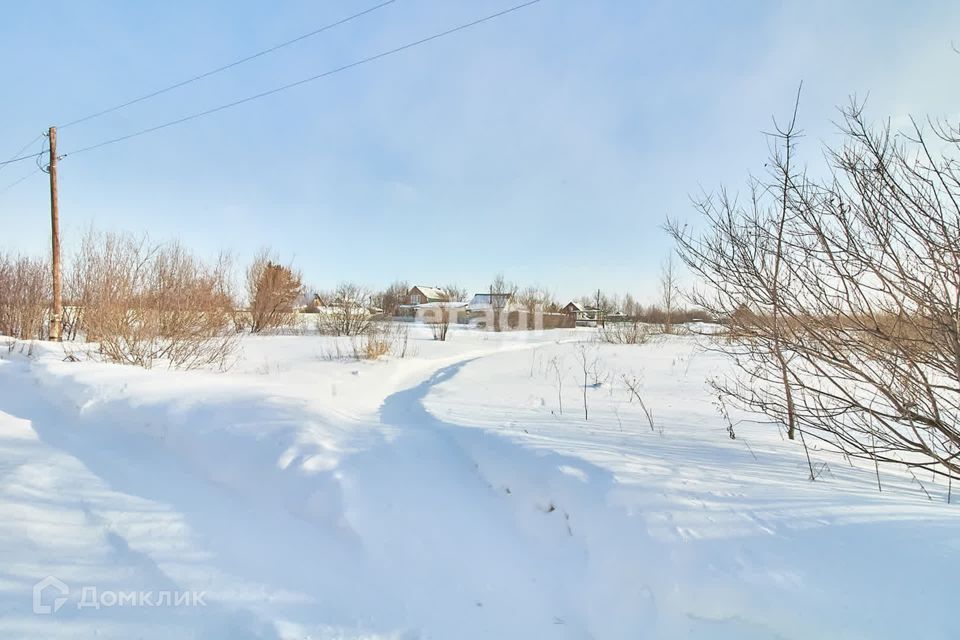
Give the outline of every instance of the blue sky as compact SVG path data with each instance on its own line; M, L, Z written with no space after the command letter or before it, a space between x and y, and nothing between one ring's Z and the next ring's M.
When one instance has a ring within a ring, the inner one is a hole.
M960 58L950 47L960 43L960 2L695 2L544 0L534 6L442 40L231 110L64 160L61 165L61 209L67 250L88 225L179 239L204 255L230 248L242 262L265 244L301 268L307 282L322 289L344 279L377 286L399 278L424 284L452 282L480 290L497 271L522 284L541 284L563 299L600 288L652 300L660 261L671 251L661 226L667 215L694 220L688 196L702 188L742 185L749 172L762 172L771 115L788 112L798 83L803 80L801 151L812 166L820 162L819 143L833 141L836 108L852 95L869 96L868 114L902 124L910 113L955 117L960 113ZM377 4L377 0L255 2L238 0L142 2L56 0L44 3L5 2L0 30L3 94L0 104L0 153L5 159L42 130L202 72ZM368 16L220 75L59 133L63 153L311 75L508 7L512 0L400 0ZM49 244L46 176L39 174L0 195L0 249L43 253ZM0 170L0 189L30 170L29 162Z

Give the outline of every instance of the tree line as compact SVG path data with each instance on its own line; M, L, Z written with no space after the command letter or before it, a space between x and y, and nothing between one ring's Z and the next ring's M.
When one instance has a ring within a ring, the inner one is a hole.
M148 367L159 360L179 369L222 364L233 351L240 333L264 333L301 325L305 320L301 312L314 312L311 329L332 336L368 336L374 342L389 333L382 322L396 316L411 287L407 281L396 281L380 291L344 281L331 291L317 291L304 285L302 273L268 249L261 250L243 269L238 283L233 257L224 252L212 260L200 258L178 242L156 242L147 236L90 230L83 235L75 252L66 257L63 279L64 285L63 336L65 340L95 343L98 354L111 361ZM0 334L22 339L48 338L52 289L49 260L0 252ZM539 328L533 320L537 313L557 314L562 306L548 289L538 286L519 287L498 273L482 293L490 293L493 330ZM642 307L629 294L623 297L598 295L593 302L605 311L623 310L634 322L669 323L696 315L654 305ZM431 320L436 340L445 340L454 313L442 306ZM444 286L449 301L468 301L471 291L454 283ZM368 352L366 345L356 351Z

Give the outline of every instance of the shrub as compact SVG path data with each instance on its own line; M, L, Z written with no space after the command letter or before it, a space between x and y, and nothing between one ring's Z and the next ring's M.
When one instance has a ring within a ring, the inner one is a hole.
M48 306L52 296L52 282L50 264L45 260L22 256L11 256L0 253L0 334L21 339L42 339L47 336L48 328L46 323Z
M165 361L170 367L188 369L212 364L223 366L235 347L235 333L231 330L233 302L229 287L229 264L222 260L214 265L207 265L176 243L164 245L152 244L147 239L115 234L90 232L85 238L70 278L77 300L82 306L84 338L99 342L99 353L108 360L150 368L158 361Z
M387 355L404 358L410 355L408 325L401 322L379 321L371 323L364 334L350 337L348 347L340 341L335 341L331 347L325 351L324 357L329 360L374 360Z
M618 322L614 323L607 323L598 329L600 338L603 342L615 344L644 344L649 340L653 332L652 326L636 322Z
M271 259L268 250L261 250L247 270L247 292L249 300L249 316L250 328L253 333L259 333L265 330L278 328L290 324L293 319L296 304L302 294L302 276L291 267L279 264Z
M357 336L365 334L370 331L375 320L370 310L371 302L370 293L362 287L351 283L341 283L333 293L322 296L326 302L326 306L319 309L317 324L318 331L323 334L337 336Z

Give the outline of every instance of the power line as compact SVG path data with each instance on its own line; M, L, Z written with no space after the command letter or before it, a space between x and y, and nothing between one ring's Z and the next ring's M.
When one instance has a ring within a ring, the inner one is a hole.
M29 156L19 157L25 150L34 144L34 143L42 138L44 134L42 133L26 144L8 160L0 163L0 170L1 172L6 165L22 160L30 158L35 156Z
M0 189L0 194L4 193L31 177L42 171L43 169L42 167L38 167L28 174L12 182L2 189Z
M42 155L42 152L38 153L30 154L28 155L15 157L5 161L0 162L0 167L22 161L32 159L38 156Z
M85 152L140 136L209 115L321 79L427 43L495 19L535 4L541 0L528 0L528 1L478 19L400 46L335 68L316 75L231 102L116 138L111 139L58 156L62 158Z
M41 151L35 155L37 161L37 165L36 169L0 189L0 196L37 173L46 170L44 166L40 162L40 157L47 152L46 149L46 139L44 139L44 134L41 133L28 144L23 147L18 153L22 153L24 150L37 141L42 139L41 147ZM2 170L4 166L0 166L0 170Z
M40 155L35 158L35 162L38 169L46 172L49 167L45 168L42 163L42 159L43 155L49 151L48 145L48 140L46 136L43 136L43 141L41 145Z
M395 0L386 0L386 1L340 20L326 25L315 30L230 63L205 72L193 77L114 106L71 121L56 128L61 129L93 119L116 111L216 74L227 70L319 34L373 12L395 2Z
M43 155L43 152L37 152L39 153L30 154L23 156L14 157L9 160L0 162L0 167L19 162L36 158L37 157Z
M230 63L142 96L58 126L61 129L93 119L116 111L216 74L268 54L285 47L322 33L391 4L397 0L387 0L379 4L332 23L326 25L315 30ZM43 153L21 156L20 154L45 134L41 134L24 146L7 161L0 161L1 171L6 165L38 157Z

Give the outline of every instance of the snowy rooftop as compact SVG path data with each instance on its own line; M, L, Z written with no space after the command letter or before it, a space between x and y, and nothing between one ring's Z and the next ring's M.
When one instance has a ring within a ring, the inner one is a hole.
M440 299L444 299L448 297L447 293L444 289L437 287L424 286L420 285L416 285L415 288L420 290L429 300Z

